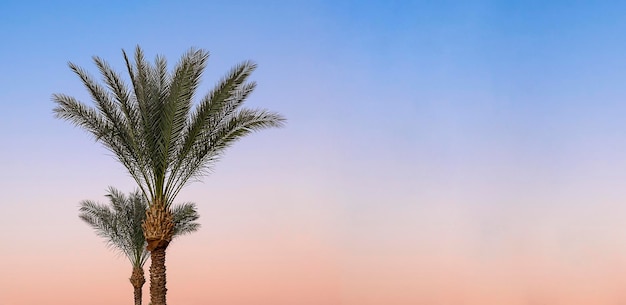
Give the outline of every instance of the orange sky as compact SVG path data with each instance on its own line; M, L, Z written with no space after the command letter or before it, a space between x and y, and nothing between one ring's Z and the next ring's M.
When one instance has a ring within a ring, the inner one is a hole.
M259 132L233 145L207 178L182 190L176 202L194 201L199 209L201 230L173 242L168 250L168 299L170 305L626 305L626 39L626 2L582 1L235 1L4 1L0 1L0 189L0 305L88 305L133 304L127 259L113 253L78 217L78 202L88 199L104 202L108 185L128 193L135 188L125 169L83 131L53 117L51 95L63 92L89 103L88 93L65 64L70 60L96 75L90 56L102 56L118 71L125 70L121 52L142 45L149 60L162 53L172 65L191 46L207 49L212 54L197 97L204 95L234 64L250 58L260 65L251 78L259 84L245 105L280 112L289 119L285 128Z
M622 284L626 278L623 258L590 249L588 256L576 262L554 256L533 255L527 251L505 258L484 260L465 253L440 249L430 253L398 248L379 249L370 253L343 253L319 236L292 233L276 235L272 238L241 237L216 242L211 245L194 244L201 241L191 236L173 244L168 258L168 272L169 302L173 304L286 304L338 304L397 304L401 305L420 304L509 304L513 305L540 304L619 304L626 300ZM130 268L122 258L115 259L91 239L80 247L81 255L58 250L45 255L41 253L21 255L2 262L2 304L12 305L49 303L54 304L131 304L132 288L126 279L129 275Z

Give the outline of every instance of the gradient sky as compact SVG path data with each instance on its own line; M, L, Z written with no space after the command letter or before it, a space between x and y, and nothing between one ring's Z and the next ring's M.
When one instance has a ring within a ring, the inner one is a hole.
M170 304L263 305L455 305L626 304L626 259L626 18L626 4L592 1L231 1L90 1L0 1L0 128L2 169L0 179L0 305L66 304L132 304L129 263L113 252L77 217L79 201L89 198L103 202L108 185L130 192L135 187L123 168L83 131L53 117L51 93L67 93L89 103L88 94L66 65L69 60L97 73L90 56L98 55L122 71L121 50L141 45L150 59L161 53L173 63L192 45L212 52L200 92L205 93L234 64L250 58L260 65L253 77L259 86L246 105L280 111L290 120L285 128L257 133L235 144L207 178L184 189L177 200L198 203L202 230L174 241L168 250L168 300Z

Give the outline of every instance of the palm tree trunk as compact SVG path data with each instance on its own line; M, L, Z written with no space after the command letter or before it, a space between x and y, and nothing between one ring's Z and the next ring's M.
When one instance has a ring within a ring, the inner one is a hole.
M172 238L174 225L173 216L170 211L165 205L162 200L155 200L146 212L146 218L142 226L147 243L147 249L151 255L150 278L150 289L151 305L166 305L166 278L165 253L168 245Z
M145 280L143 268L139 267L134 267L133 270L130 280L131 284L133 285L134 291L134 304L137 305L141 305L142 303L142 288L145 282Z
M151 305L166 305L166 295L167 291L166 284L166 269L165 262L166 246L164 247L159 247L151 251L150 281L150 287Z
M137 305L141 305L142 303L142 287L134 287L134 304Z

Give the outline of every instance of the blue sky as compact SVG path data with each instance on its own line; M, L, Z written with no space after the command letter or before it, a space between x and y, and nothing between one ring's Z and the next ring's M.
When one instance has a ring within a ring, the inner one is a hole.
M556 175L591 158L617 158L617 150L624 148L624 90L621 81L624 71L624 44L619 37L626 25L619 14L621 6L607 3L525 2L378 2L243 2L239 4L220 4L204 2L100 3L67 2L30 4L6 1L2 4L0 61L5 72L0 77L4 85L0 97L6 110L2 122L3 137L11 144L3 152L13 175L25 175L19 168L25 163L51 167L50 159L71 160L64 148L67 138L81 133L52 117L50 95L55 92L70 93L87 101L87 96L65 64L70 60L95 72L89 58L94 54L103 57L117 67L121 67L120 48L131 50L138 43L151 55L164 54L172 63L190 46L206 48L213 54L201 90L206 91L231 65L248 58L260 63L255 78L260 83L251 105L284 112L291 121L275 145L317 148L333 152L338 163L351 159L365 164L389 162L421 167L438 166L435 176L471 176L474 168L523 164ZM89 142L76 144L76 149L90 149ZM46 155L44 148L57 150L58 156Z
M233 64L250 58L260 65L253 77L259 85L247 105L279 111L289 119L286 128L252 135L231 148L212 176L182 192L183 200L198 201L208 232L254 232L274 221L287 227L315 231L322 240L354 260L346 267L355 305L376 299L353 292L370 290L355 274L378 279L382 270L367 269L367 265L388 266L393 272L393 258L420 257L425 249L443 257L446 249L461 249L471 258L495 258L513 262L510 245L521 243L545 255L543 262L559 257L604 256L579 250L591 245L608 253L626 254L621 232L626 232L618 215L625 215L626 153L626 55L624 3L601 1L240 1L236 3L204 1L31 1L1 1L0 6L0 102L3 107L0 117L3 169L0 181L7 191L0 194L0 231L22 224L22 215L30 215L39 223L18 237L0 236L28 248L29 241L69 233L62 245L72 245L86 229L75 219L78 200L102 198L108 184L129 191L133 186L122 168L80 130L52 117L51 93L67 93L88 102L88 95L66 65L69 60L96 74L90 57L97 54L122 71L121 48L131 51L139 43L150 58L162 53L172 64L191 46L207 49L212 55L199 92L206 92ZM217 197L229 203L222 208L208 199ZM229 214L221 220L210 212ZM48 231L55 225L65 228L58 232ZM408 305L419 299L406 297Z

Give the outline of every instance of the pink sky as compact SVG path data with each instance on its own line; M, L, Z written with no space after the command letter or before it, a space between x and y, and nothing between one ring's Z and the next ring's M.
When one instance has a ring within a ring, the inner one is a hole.
M183 190L177 200L198 203L201 231L176 240L168 249L168 301L175 305L626 305L626 39L626 3L563 1L223 1L124 1L84 2L0 0L0 106L0 305L88 305L132 304L129 263L111 251L78 217L78 203L86 199L103 201L108 185L129 193L135 187L123 168L84 132L52 117L51 93L67 93L89 103L88 94L65 64L70 60L95 73L91 55L102 56L117 70L124 70L120 49L132 50L139 43L149 58L162 53L172 64L191 46L207 49L212 54L199 91L204 95L231 66L250 58L260 65L251 78L259 84L246 105L281 112L289 119L285 128L253 134L228 150L211 175ZM148 283L143 294L148 301Z

